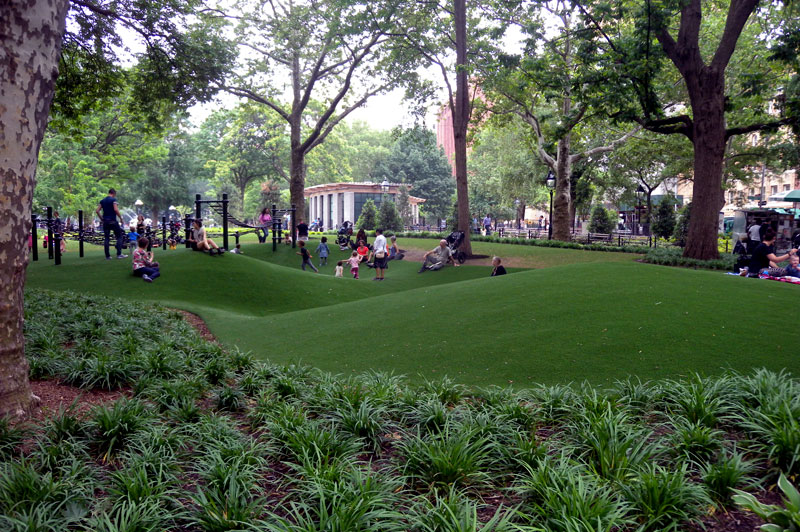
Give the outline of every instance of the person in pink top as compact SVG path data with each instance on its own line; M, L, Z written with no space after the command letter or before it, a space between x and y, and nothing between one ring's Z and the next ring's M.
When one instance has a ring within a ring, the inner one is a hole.
M269 227L272 222L272 218L270 213L268 209L264 208L261 212L258 218L258 221L261 227L263 234L258 234L259 243L265 243L269 234Z
M351 274L353 274L354 279L359 279L359 267L361 260L361 258L356 251L353 251L351 257L347 261L350 265L351 269L350 270Z

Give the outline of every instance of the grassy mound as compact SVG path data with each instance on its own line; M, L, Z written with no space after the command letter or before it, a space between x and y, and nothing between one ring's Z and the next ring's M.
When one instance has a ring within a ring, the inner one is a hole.
M87 389L132 385L123 399L96 407L85 416L68 409L52 413L46 421L22 428L0 421L0 530L36 530L337 531L484 531L541 530L694 531L714 520L735 522L744 516L731 501L737 488L761 497L781 472L794 479L800 471L800 428L797 423L800 383L786 374L760 370L750 374L649 382L625 380L602 392L592 387L538 386L522 391L496 387L468 388L445 378L414 386L384 371L337 377L305 366L263 364L203 342L171 312L156 309L134 321L124 319L128 304L124 300L28 291L27 347L41 375L68 376L76 366L95 367L112 357L120 379L81 379L73 382ZM154 322L165 321L170 327L166 338L146 333Z
M362 269L362 280L332 279L333 263L346 254L336 251L321 275L299 270L299 257L284 246L274 255L270 246L248 245L243 256L212 257L183 250L158 253L164 275L150 286L129 274L130 261L104 261L98 254L82 259L68 255L60 268L41 261L30 266L28 286L127 297L134 315L147 301L197 312L224 345L235 346L275 363L304 362L327 371L352 373L372 369L400 372L416 382L445 375L467 384L508 384L590 382L603 385L631 375L647 378L675 377L695 372L715 375L727 369L746 371L756 367L797 371L799 367L794 347L800 343L798 328L790 327L768 336L763 331L774 328L774 316L793 308L798 292L795 286L727 276L715 272L687 270L624 262L575 263L546 269L520 271L501 278L488 278L489 268L464 266L417 274L417 263L405 261L392 263L384 283L371 282L371 270ZM518 247L528 253L575 253L592 257L592 252L505 245L504 257Z

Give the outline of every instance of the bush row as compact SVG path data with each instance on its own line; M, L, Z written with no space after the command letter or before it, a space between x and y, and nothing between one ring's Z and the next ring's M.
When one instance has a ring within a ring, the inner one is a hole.
M686 267L728 271L733 271L736 256L729 253L720 253L720 259L710 260L701 260L682 257L683 250L679 248L653 248L648 251L643 260L645 262L662 265Z

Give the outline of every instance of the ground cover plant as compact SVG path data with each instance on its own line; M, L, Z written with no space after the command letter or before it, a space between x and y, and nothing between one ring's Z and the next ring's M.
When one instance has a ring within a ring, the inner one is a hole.
M725 526L743 520L753 526L764 522L736 507L735 500L789 530L796 502L788 478L796 478L800 435L796 414L800 406L800 383L785 372L760 371L664 381L624 380L603 391L591 386L467 387L445 377L414 385L403 377L383 372L335 375L299 364L274 365L203 340L173 311L151 307L132 315L127 300L28 289L25 337L33 367L40 378L67 379L76 361L91 362L113 352L121 379L84 378L74 382L87 391L108 387L120 390L121 398L89 409L48 404L41 418L23 425L0 422L0 530L36 530L361 531L384 530L435 531L577 531L736 530ZM701 426L710 430L688 438L678 428ZM153 355L174 359L168 370L152 364ZM785 503L766 492L780 480ZM88 336L100 349L75 348ZM690 446L674 445L689 438Z
M129 298L131 310L153 302L199 314L222 345L251 352L255 358L281 364L302 361L326 371L354 373L377 368L403 374L414 384L447 375L463 384L557 384L586 381L609 386L617 379L636 374L645 379L678 377L694 371L709 375L732 369L744 372L759 367L797 371L800 366L792 346L800 343L800 331L790 326L773 336L762 333L774 327L775 309L793 307L798 286L729 276L717 272L671 268L638 263L628 254L619 254L625 262L604 262L599 259L616 260L618 254L482 243L475 243L501 255L508 264L515 259L538 261L553 266L527 270L510 268L511 275L489 279L489 266L465 266L418 274L418 263L408 260L390 264L385 283L370 282L371 270L364 269L361 280L332 278L333 262L345 255L334 248L329 265L319 274L301 271L295 251L284 245L274 255L269 245L244 245L245 256L212 257L183 250L157 253L164 275L150 286L131 275L128 261L104 261L97 249L82 260L69 252L59 268L43 259L29 267L28 286ZM121 378L112 356L97 361L98 368L76 367L75 380L96 373L112 380ZM366 354L354 346L359 331L379 331L384 342ZM95 349L90 338L74 349ZM763 343L758 350L748 349L756 337ZM151 362L170 367L173 358ZM742 319L742 304L748 305L748 319ZM92 328L91 315L81 326ZM578 262L587 256L595 262Z

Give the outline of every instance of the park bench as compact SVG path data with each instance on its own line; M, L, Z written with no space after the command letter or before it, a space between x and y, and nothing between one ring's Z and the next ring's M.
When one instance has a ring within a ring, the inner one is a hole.
M608 243L612 243L613 234L597 233L587 233L587 243L591 244L599 242Z

